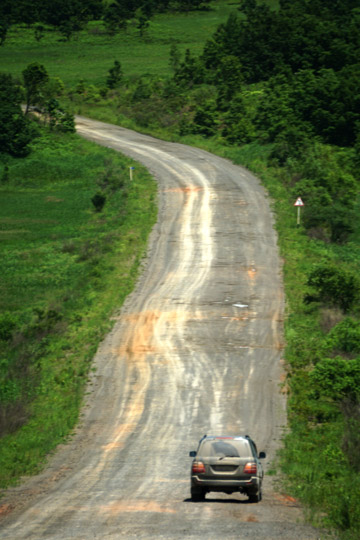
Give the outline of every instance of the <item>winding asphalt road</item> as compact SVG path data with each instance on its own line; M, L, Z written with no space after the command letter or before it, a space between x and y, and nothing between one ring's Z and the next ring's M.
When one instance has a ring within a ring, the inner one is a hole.
M145 165L159 182L159 220L151 235L147 260L136 290L128 298L112 331L99 348L94 361L96 371L92 377L82 420L71 441L57 450L44 472L9 492L2 502L5 516L0 525L2 539L56 539L179 538L316 539L320 534L302 522L302 511L294 500L276 492L270 476L265 477L263 502L251 505L243 495L208 494L205 502L195 503L190 500L189 471L191 459L187 456L203 434L250 434L256 441L259 449L267 452L266 468L274 457L286 425L285 398L281 391L282 326L284 306L280 259L268 199L258 179L244 169L199 149L162 141L118 127L78 117L76 130L84 137L127 154Z

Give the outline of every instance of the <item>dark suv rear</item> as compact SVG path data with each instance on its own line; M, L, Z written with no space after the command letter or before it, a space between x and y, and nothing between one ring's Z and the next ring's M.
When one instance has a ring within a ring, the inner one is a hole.
M191 499L198 501L204 499L207 492L224 492L228 494L238 492L246 494L251 502L259 502L262 497L262 482L264 473L260 459L266 458L266 454L262 452L258 455L255 443L249 436L204 436L200 441L197 451L190 452L190 457L194 458L191 469Z

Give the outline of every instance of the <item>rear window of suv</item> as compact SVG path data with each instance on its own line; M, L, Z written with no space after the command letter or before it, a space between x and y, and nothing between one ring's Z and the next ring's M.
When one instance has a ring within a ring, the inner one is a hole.
M240 439L224 440L219 440L215 439L213 440L207 440L202 443L197 454L199 456L204 458L209 457L251 457L252 453L248 441Z

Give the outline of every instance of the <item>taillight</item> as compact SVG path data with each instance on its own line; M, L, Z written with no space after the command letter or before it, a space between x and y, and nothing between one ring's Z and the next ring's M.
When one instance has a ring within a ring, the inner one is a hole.
M199 461L194 461L192 465L192 473L205 473L205 467L204 463L203 463Z
M255 462L250 462L245 465L244 470L243 472L247 474L256 474L257 472L257 466Z

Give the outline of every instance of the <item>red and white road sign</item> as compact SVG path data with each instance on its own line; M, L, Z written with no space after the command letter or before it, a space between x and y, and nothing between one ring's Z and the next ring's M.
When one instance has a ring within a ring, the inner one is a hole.
M299 196L294 204L294 206L300 207L305 205L304 204L301 198Z

